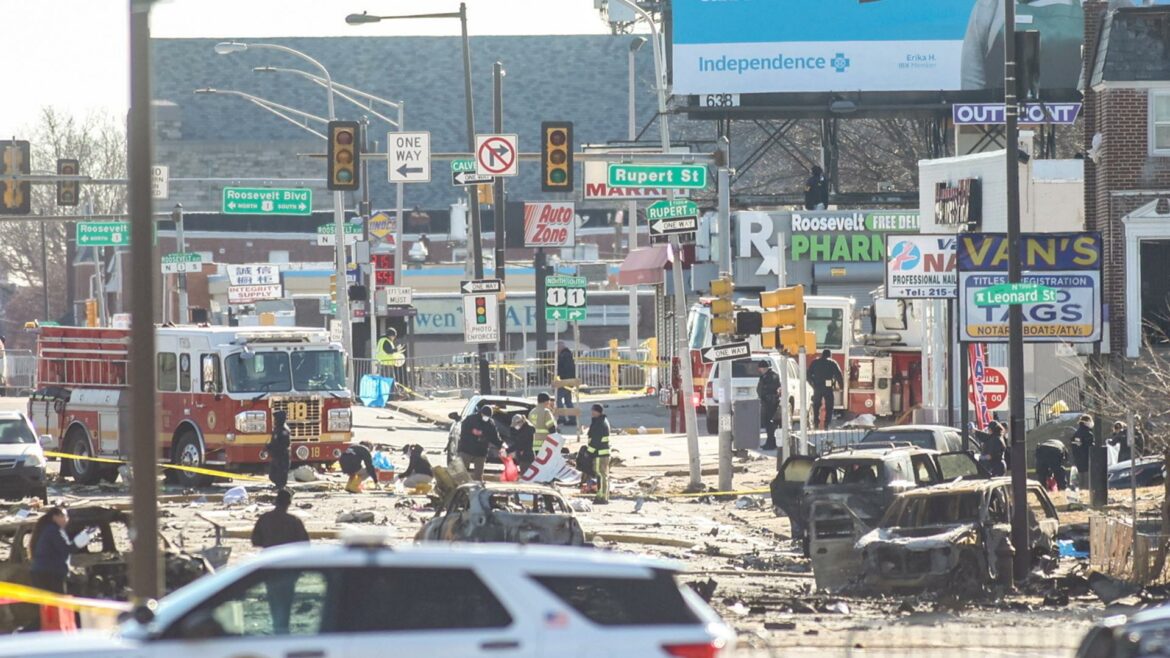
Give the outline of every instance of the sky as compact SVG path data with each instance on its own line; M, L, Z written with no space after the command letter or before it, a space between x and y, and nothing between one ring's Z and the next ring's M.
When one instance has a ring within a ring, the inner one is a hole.
M7 60L4 89L21 91L0 98L0 137L17 136L30 130L42 106L52 105L78 115L100 110L123 116L128 106L128 0L0 0L0 46ZM458 0L159 0L152 12L152 37L163 38L321 36L458 35L460 23L453 19L391 21L361 26L346 25L345 15L365 11L383 15L458 11ZM470 35L547 34L605 34L609 29L590 0L466 0Z

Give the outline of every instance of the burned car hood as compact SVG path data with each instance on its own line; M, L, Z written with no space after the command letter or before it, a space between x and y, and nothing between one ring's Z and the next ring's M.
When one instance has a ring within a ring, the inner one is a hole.
M975 523L960 524L915 528L878 528L864 535L856 545L857 550L865 550L879 546L891 546L913 551L929 550L951 546L958 539L966 533L975 531Z

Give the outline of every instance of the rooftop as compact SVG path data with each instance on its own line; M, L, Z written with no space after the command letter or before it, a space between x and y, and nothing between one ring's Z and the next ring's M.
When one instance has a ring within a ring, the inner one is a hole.
M1110 11L1101 26L1101 36L1095 58L1090 86L1095 87L1106 82L1131 82L1170 81L1170 6L1120 8Z

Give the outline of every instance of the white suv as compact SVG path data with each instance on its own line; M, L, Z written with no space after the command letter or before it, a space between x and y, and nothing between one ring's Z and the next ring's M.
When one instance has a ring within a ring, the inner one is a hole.
M710 372L705 391L704 401L708 434L716 434L718 430L719 404L719 378L722 367L732 367L732 401L757 399L756 386L759 379L758 363L763 360L770 361L775 372L780 375L782 367L788 367L788 378L789 392L787 396L793 426L800 425L800 404L797 395L799 388L799 369L797 360L777 353L756 353L749 358L715 363ZM812 386L806 385L806 407L808 415L812 413Z
M264 551L259 556L196 582L163 599L153 615L142 607L113 634L88 631L0 639L0 656L83 658L196 658L251 656L332 658L387 655L444 657L633 656L716 658L734 650L734 634L690 588L675 581L678 567L670 563L592 549L494 545L436 545L384 547L378 542L343 545L288 545Z

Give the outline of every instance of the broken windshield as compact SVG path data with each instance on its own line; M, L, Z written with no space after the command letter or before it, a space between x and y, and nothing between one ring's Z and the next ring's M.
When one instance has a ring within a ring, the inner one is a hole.
M919 496L905 496L894 503L880 526L887 528L894 527L911 528L939 526L978 522L982 498L980 494L971 492L941 495Z
M836 484L878 484L881 479L881 463L874 461L859 461L853 462L835 461L830 463L816 465L807 483L811 485Z

